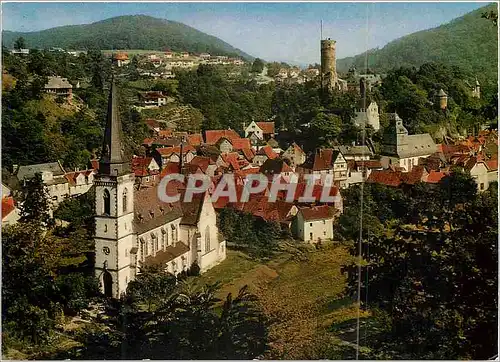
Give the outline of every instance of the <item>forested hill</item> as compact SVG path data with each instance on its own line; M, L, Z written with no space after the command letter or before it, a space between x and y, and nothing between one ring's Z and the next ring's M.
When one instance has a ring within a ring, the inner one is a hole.
M467 14L439 27L418 32L400 38L389 43L381 49L368 50L368 67L373 70L383 72L395 67L418 67L427 62L440 62L450 65L458 66L468 73L475 74L483 80L492 77L496 83L498 62L497 53L498 49L497 42L497 27L490 21L480 17L484 12L497 9L496 4L490 4ZM353 63L358 70L365 69L365 53L356 56L338 60L337 64L339 71L346 72Z
M170 49L174 51L184 51L200 53L205 52L221 55L237 55L251 60L249 55L216 37L207 34L181 23L142 15L130 15L111 18L90 24L65 26L34 32L21 32L3 31L3 45L11 49L16 39L22 36L29 48L45 48L58 47L68 49L137 49L160 50Z

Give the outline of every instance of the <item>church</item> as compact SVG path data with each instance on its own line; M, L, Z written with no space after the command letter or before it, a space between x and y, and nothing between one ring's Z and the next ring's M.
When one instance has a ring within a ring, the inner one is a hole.
M195 194L191 202L164 203L158 197L158 185L138 188L135 183L135 176L131 169L131 160L125 156L118 105L116 85L112 82L108 103L107 118L101 157L99 161L99 171L94 177L96 213L95 218L95 274L100 283L102 292L108 297L118 298L125 293L129 282L133 280L143 267L156 265L175 275L190 268L194 264L198 265L202 273L224 260L226 256L225 240L219 232L216 223L216 214L208 193ZM175 191L182 193L186 191L182 184Z

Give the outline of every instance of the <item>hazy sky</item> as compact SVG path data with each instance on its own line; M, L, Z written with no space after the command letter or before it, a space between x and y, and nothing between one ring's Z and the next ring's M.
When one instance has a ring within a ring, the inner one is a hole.
M2 21L4 30L25 31L40 30L58 26L89 23L120 15L141 14L178 21L215 36L252 55L267 60L281 60L303 64L319 62L320 19L323 19L323 36L337 40L337 58L355 55L371 48L383 46L390 41L413 32L437 26L487 4L483 2L426 3L245 3L88 3L2 3Z

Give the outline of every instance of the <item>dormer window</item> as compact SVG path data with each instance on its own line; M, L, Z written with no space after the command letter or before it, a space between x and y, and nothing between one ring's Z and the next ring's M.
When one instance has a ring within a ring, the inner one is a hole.
M149 213L152 219L154 218L154 210L150 210L150 212Z
M165 210L163 206L162 207L161 205L159 209L162 215L164 214Z
M140 214L137 214L137 218L140 220L138 221L142 223L144 218L143 218L142 214L138 213Z

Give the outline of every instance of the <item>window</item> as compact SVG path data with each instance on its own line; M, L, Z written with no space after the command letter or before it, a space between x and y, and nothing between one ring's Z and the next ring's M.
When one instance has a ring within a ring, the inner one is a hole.
M127 212L127 194L128 192L126 188L125 188L123 192L123 213Z
M313 240L313 233L310 233L310 240Z
M144 243L145 247L145 255L149 255L148 244L149 244L147 241Z
M480 186L480 190L484 190L484 183L481 183Z
M110 194L108 190L106 188L103 193L103 198L104 208L103 213L106 215L110 215L110 206L111 208L110 199Z
M326 231L323 232L324 236L326 236Z
M312 227L312 223L310 223L310 227Z
M323 224L325 225L326 224L326 220L323 220Z
M108 227L106 223L104 226L104 232L106 233L108 229Z
M161 229L162 239L162 249L164 250L166 246L165 241L165 236L166 234L164 229Z
M210 229L208 225L205 230L205 252L209 252L211 250L210 239Z

